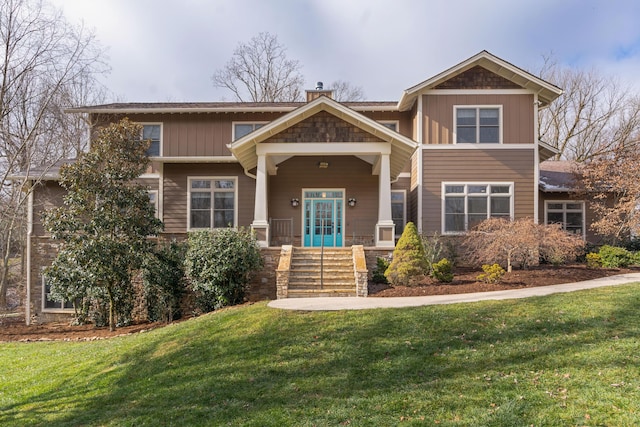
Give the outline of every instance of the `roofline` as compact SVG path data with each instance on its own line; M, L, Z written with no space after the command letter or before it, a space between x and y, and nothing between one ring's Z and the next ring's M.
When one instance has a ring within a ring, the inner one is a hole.
M477 54L442 72L426 80L403 91L401 98L398 102L397 107L399 111L406 111L412 107L418 93L442 80L448 76L464 71L475 63L479 63L483 59L490 61L518 75L531 81L545 89L559 96L563 93L562 89L492 54L485 49Z
M297 106L245 107L240 106L228 107L168 107L164 108L146 107L136 107L128 108L124 107L118 108L109 108L101 106L95 107L88 106L65 109L64 113L80 113L103 114L147 114L151 113L162 114L207 113L236 113L259 112L278 112L287 113L296 110L307 103L301 103ZM375 105L366 105L348 106L351 110L362 112L371 111L390 112L394 112L398 111L397 106L391 104L387 106Z

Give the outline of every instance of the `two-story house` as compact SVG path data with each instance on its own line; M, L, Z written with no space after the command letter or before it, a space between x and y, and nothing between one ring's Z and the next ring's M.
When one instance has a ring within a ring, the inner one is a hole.
M321 85L307 92L307 102L277 103L124 103L79 107L68 111L73 114L87 114L96 127L127 117L144 125L143 139L151 139L152 168L140 178L148 184L152 202L165 225L164 236L184 238L189 231L225 227L252 227L269 261L256 285L257 293L269 297L293 296L277 282L276 269L283 273L282 248L287 250L285 269L301 248L344 248L354 260L366 253L371 271L377 254L390 252L408 220L415 222L422 234L461 234L488 217L520 218L528 216L540 222L544 192L539 191L540 163L556 154L553 148L537 139L538 112L562 93L559 88L487 52L482 52L404 91L397 102L336 102ZM28 290L29 312L47 320L70 307L49 300L43 270L55 254L55 243L48 238L39 221L41 210L60 202L61 193L55 168L47 180L36 188L31 199L28 247ZM358 273L365 271L362 262L350 272L358 283ZM353 293L366 296L366 276L364 284Z

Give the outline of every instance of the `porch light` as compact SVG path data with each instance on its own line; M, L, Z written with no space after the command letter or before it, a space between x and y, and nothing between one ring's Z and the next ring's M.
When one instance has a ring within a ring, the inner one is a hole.
M348 205L351 207L355 207L357 202L356 198L349 198L348 201Z
M320 161L318 164L318 168L323 169L327 169L329 166L329 162L324 161Z
M294 208L299 206L299 199L297 198L292 198L291 201L291 206L294 207Z

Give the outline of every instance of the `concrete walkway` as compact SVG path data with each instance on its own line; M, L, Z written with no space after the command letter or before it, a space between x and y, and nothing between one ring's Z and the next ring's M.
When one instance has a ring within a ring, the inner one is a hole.
M430 305L472 302L487 300L499 300L523 298L534 296L541 296L559 293L625 284L633 282L640 282L640 273L631 273L601 278L581 282L510 290L450 295L420 296L412 297L329 297L307 298L294 298L269 301L268 307L292 310L311 311L365 310L363 309L411 307Z

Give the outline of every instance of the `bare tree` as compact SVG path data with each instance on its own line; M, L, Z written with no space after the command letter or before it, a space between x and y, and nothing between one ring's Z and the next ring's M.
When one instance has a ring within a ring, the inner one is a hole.
M277 36L266 32L261 32L247 43L240 43L234 51L232 57L223 68L218 70L213 74L212 79L214 86L229 89L237 101L244 102L248 101L259 102L281 102L298 101L302 99L304 79L300 72L301 66L298 60L289 60L286 55L286 48L278 41Z
M350 83L346 81L341 80L337 80L328 85L329 89L333 90L333 98L340 102L351 102L364 101L365 97L363 89L361 86L355 86Z
M6 306L6 296L10 258L19 242L24 240L26 201L34 184L38 183L46 171L61 158L74 156L83 149L86 124L82 123L82 119L64 114L63 109L90 99L96 93L96 75L107 70L101 59L102 53L93 34L84 28L70 25L58 10L39 0L0 0L0 51L3 61L0 67L0 196L3 208L0 214L0 248L3 266L0 270L0 306ZM21 181L14 178L21 175ZM39 173L33 173L36 167Z
M557 157L579 162L610 153L617 147L623 145L630 148L637 145L638 139L637 130L640 124L640 103L636 94L613 78L605 76L594 70L585 70L562 67L549 57L545 57L543 65L539 73L540 77L562 88L565 92L548 107L542 110L539 119L539 138L557 148L560 152Z

